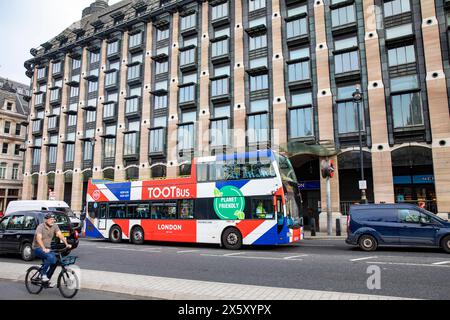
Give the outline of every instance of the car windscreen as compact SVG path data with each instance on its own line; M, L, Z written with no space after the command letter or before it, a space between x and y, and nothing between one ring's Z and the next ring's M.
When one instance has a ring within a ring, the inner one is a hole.
M56 224L59 225L66 225L70 224L70 220L68 216L65 214L56 214L54 215L56 222Z

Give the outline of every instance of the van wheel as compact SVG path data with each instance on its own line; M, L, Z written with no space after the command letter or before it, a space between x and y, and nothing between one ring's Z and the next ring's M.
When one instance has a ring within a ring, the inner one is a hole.
M21 248L21 256L22 260L26 261L30 261L34 260L34 256L32 246L30 243L24 243Z
M373 236L369 235L364 235L362 236L361 236L358 243L360 248L365 251L374 251L376 250L378 245L376 240Z
M239 230L235 228L229 228L223 233L222 238L222 243L226 249L231 250L238 250L242 247L242 243L243 241L242 236Z
M448 253L450 253L450 235L446 236L441 240L441 246L444 250L445 251Z
M144 242L144 232L142 228L140 227L134 227L131 233L131 242L136 245L142 245Z
M122 242L122 232L121 228L117 226L113 226L110 231L109 238L112 243L118 243Z

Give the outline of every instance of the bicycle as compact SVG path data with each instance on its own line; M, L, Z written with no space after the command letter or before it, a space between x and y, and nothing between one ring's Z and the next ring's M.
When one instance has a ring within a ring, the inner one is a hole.
M61 250L52 250L56 255L57 261L55 269L61 266L61 271L59 274L57 282L57 287L62 296L67 299L71 299L75 297L79 290L79 280L75 272L68 267L76 263L77 257L75 256L62 256L70 250L66 248ZM44 283L41 278L41 274L43 269L43 265L39 266L32 266L27 271L25 279L25 285L29 294L39 295L43 289L50 289L50 281Z

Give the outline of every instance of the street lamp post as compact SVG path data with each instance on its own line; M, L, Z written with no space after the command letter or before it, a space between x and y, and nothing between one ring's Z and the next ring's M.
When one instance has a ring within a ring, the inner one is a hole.
M363 96L360 90L360 86L358 85L357 84L355 92L353 94L353 101L356 105L357 111L357 117L359 142L360 158L360 159L361 181L365 181L364 170L364 163L362 146L361 119L360 108L360 104L363 98ZM366 190L365 188L361 188L361 200L363 203L367 203Z

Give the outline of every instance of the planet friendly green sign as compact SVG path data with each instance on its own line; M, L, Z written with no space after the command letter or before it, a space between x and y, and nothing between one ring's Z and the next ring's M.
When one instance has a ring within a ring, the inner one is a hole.
M237 188L233 186L226 186L219 190L216 188L214 192L215 196L214 205L214 209L217 215L223 220L244 220L245 218L244 207L245 209L245 199L243 193Z

